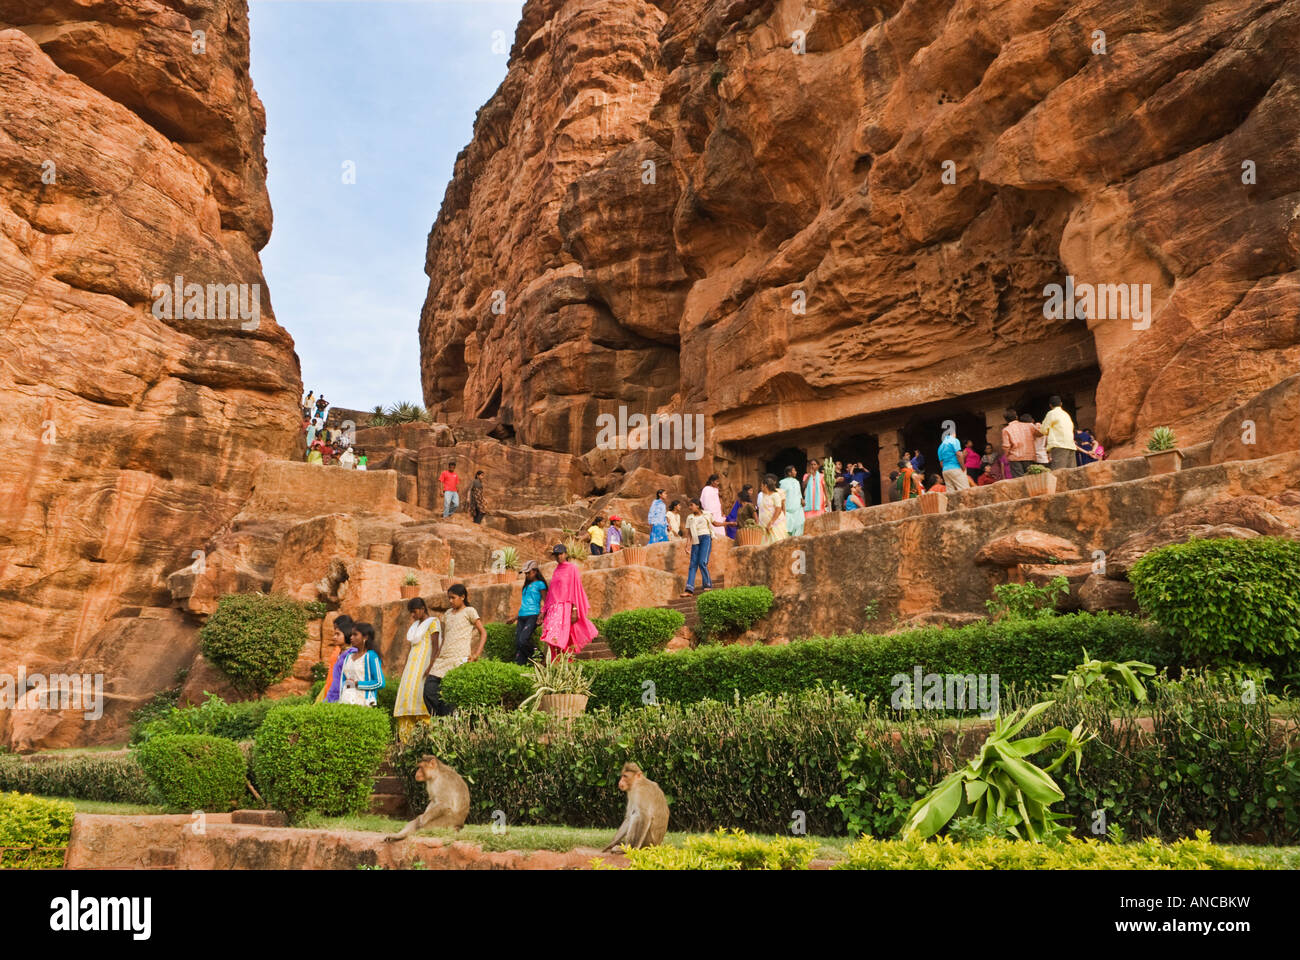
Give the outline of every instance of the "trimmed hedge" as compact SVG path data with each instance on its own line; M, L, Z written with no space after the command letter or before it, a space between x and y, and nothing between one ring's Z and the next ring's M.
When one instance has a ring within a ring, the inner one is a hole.
M1227 659L1272 663L1290 672L1300 660L1300 542L1271 536L1245 540L1223 539L1195 540L1154 550L1134 564L1128 575L1141 608L1170 632L1190 659L1201 664Z
M11 792L0 794L0 868L21 869L60 869L63 865L75 811L74 805L66 801L50 799Z
M513 662L515 655L515 626L507 623L485 623L486 639L482 658L502 662Z
M641 707L645 681L652 681L657 702L691 702L803 690L822 684L838 684L859 695L888 702L894 689L890 678L901 673L910 677L918 664L924 673L997 674L1003 691L1009 684L1053 686L1052 674L1069 672L1080 660L1084 648L1097 659L1140 660L1162 667L1176 662L1175 646L1157 629L1133 617L1116 614L1077 614L1032 621L982 622L959 628L930 627L891 635L864 634L805 640L782 646L711 646L695 650L592 663L592 705L620 710Z
M364 812L391 735L388 719L377 709L343 704L313 704L272 709L257 732L253 756L254 780L268 804L285 812L292 821L311 809L331 817Z
M769 612L774 600L773 592L765 586L743 586L709 591L699 596L696 605L703 637L706 642L722 633L747 630Z
M307 639L307 616L302 604L286 596L250 593L225 595L219 599L217 609L200 628L199 635L203 655L227 674L239 690L261 693L274 683L288 675Z
M490 660L481 660L463 664L449 671L444 678L440 690L442 696L447 702L460 709L515 708L533 692L533 672L530 667Z
M185 810L228 812L236 807L245 794L247 775L247 763L241 749L234 741L214 736L194 734L155 736L137 748L137 758L143 770L168 806Z
M162 716L132 728L131 744L144 743L157 736L204 734L234 741L251 739L271 709L280 706L292 706L310 703L310 697L298 696L275 699L263 699L228 703L218 696L208 693L205 702L201 705L182 708L175 707Z
M603 710L564 720L533 712L458 714L421 727L393 762L416 809L425 793L412 776L423 753L438 755L472 783L470 822L489 822L498 808L510 823L616 827L625 809L615 783L622 763L635 760L662 787L670 803L672 830L707 831L724 825L769 834L788 834L792 820L802 819L809 833L896 835L915 799L978 751L993 725L988 721L953 719L952 714L916 711L900 722L884 708L838 692L822 690L776 697L758 696L730 705L712 701L611 714ZM1052 774L1066 795L1053 809L1066 815L1077 836L1088 837L1103 813L1105 827L1120 827L1131 837L1179 838L1207 828L1218 842L1293 844L1300 840L1300 756L1285 747L1299 729L1270 718L1267 696L1243 704L1238 685L1193 676L1182 682L1155 682L1151 703L1114 705L1081 698L1056 703L1024 728L1023 736L1037 736L1059 724L1071 730L1078 723L1098 737L1085 744L1080 775L1070 765ZM1006 713L1039 698L1036 691L1004 697Z
M793 836L765 839L749 836L742 830L719 830L712 835L685 838L682 848L662 845L626 851L630 869L641 870L807 870L818 848L815 840Z
M616 613L606 621L600 633L617 657L633 657L643 654L660 652L685 623L685 617L676 610L656 608L639 608Z
M149 781L133 754L122 751L113 753L74 754L25 761L17 756L0 756L0 790L15 790L23 793L91 800L145 804L157 803Z

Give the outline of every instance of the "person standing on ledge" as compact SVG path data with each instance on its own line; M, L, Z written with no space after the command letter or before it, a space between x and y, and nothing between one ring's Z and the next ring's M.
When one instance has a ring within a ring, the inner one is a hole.
M1027 421L1018 417L1016 410L1008 408L1004 413L1005 424L1002 430L1002 443L1003 453L1009 462L1010 478L1024 477L1027 468L1035 462L1035 447L1034 442L1037 432L1030 416Z
M758 522L765 532L766 541L770 543L786 538L788 534L784 513L784 496L778 489L778 480L774 474L767 474L762 483L762 491L758 513Z
M803 500L799 482L796 476L797 471L795 466L791 465L786 467L786 476L780 481L779 486L785 497L784 510L786 518L786 529L789 536L802 536L804 531L804 517Z
M392 714L397 721L397 733L399 741L406 742L413 732L417 723L429 720L430 712L424 698L424 684L436 647L440 645L440 624L436 618L430 617L424 599L418 597L408 600L407 607L413 619L405 637L410 647L402 674Z
M685 590L681 596L686 597L694 596L694 581L697 570L702 574L701 592L713 588L708 567L711 552L712 538L712 527L709 516L704 511L700 500L691 500L691 511L686 520L686 527L691 539L691 548L687 581Z
M549 661L564 655L573 656L580 652L597 634L597 629L588 616L589 603L581 582L581 575L577 565L568 559L567 550L563 544L558 544L551 550L557 561L542 608L542 641L550 650Z
M587 535L591 555L596 556L604 554L605 541L604 520L602 517L598 516L593 519L592 525L588 528Z
M439 478L443 491L444 508L443 517L448 517L459 508L458 484L459 478L455 471L456 461L451 460L448 469L441 472Z
M548 589L548 584L536 561L530 559L523 568L524 583L521 600L517 616L508 621L516 624L516 647L514 663L525 666L534 654L534 643L533 638L541 614L543 597Z
M647 515L647 521L650 531L649 540L650 544L668 541L667 514L667 495L665 490L661 488L656 493L655 498L651 505Z
M725 521L721 507L719 488L720 477L716 473L709 476L700 494L699 501L704 512L711 521L712 527L710 537L722 537L725 532Z
M487 513L484 494L484 471L480 470L475 473L470 492L470 508L474 524L480 524Z
M945 491L957 492L971 486L971 482L963 467L962 459L963 453L960 442L954 433L945 433L940 441L938 452Z
M1052 470L1057 470L1077 466L1077 447L1074 440L1074 425L1072 420L1063 408L1061 398L1055 395L1049 398L1050 409L1043 421L1041 427L1047 438L1046 444Z

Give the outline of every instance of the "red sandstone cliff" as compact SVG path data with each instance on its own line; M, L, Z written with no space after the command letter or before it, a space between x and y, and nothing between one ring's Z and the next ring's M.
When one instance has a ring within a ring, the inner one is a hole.
M139 3L123 0L0 0L0 321L5 337L0 375L4 446L0 462L0 672L103 671L110 701L133 703L167 686L195 654L192 629L182 629L164 580L239 509L262 459L289 455L296 439L300 376L291 338L274 320L258 256L272 227L262 149L265 115L250 82L248 21L245 0ZM256 284L261 313L256 322L215 309L158 318L156 284L171 285L178 274L198 285L246 285L248 307ZM66 721L58 713L0 712L0 742L51 742L49 726ZM96 742L92 722L81 733L52 741Z
M878 433L885 464L911 411L994 419L1003 404L1069 384L1110 447L1131 451L1156 424L1172 424L1187 443L1206 439L1222 414L1295 370L1300 357L1297 193L1300 189L1300 4L1297 0L1039 1L851 0L529 0L517 31L507 79L481 111L429 239L426 267L431 283L420 326L426 402L466 416L500 416L529 444L581 453L596 445L596 415L618 408L706 414L716 454L748 471L776 433L811 449L837 432ZM1080 284L1150 284L1151 327L1135 331L1133 317L1046 320L1043 288L1070 275Z

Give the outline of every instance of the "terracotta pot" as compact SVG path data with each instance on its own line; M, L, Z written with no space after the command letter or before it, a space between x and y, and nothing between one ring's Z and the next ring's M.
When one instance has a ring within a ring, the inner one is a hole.
M1030 497L1054 493L1056 488L1056 478L1053 472L1029 474L1024 475L1025 489Z
M751 546L758 546L766 543L766 535L764 530L760 527L742 527L737 530L737 545L746 547Z
M519 576L518 572L506 570L508 571L498 572L495 575L495 583L511 583Z
M646 547L642 546L629 546L620 551L623 556L622 564L626 565L645 565L647 556Z
M539 710L560 717L572 717L584 713L588 699L586 695L566 694L550 694L539 697Z
M1175 472L1181 469L1181 465L1183 458L1181 451L1175 448L1170 450L1155 452L1149 452L1145 454L1147 462L1149 475L1160 475Z
M935 492L933 493L923 493L919 497L922 514L937 514L946 512L946 495L943 493Z
M385 563L390 562L393 551L393 545L390 543L375 543L370 545L367 556L369 560Z
M421 588L419 584L408 585L403 583L400 587L400 595L402 599L411 599L419 596Z

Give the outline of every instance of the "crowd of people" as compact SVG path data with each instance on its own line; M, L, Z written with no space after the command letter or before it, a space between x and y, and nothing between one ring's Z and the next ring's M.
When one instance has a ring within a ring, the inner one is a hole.
M322 465L336 465L346 469L368 470L368 459L364 451L354 448L349 432L331 425L329 421L330 405L323 394L317 399L313 391L309 391L302 403L302 427L305 439L305 459L309 464Z

